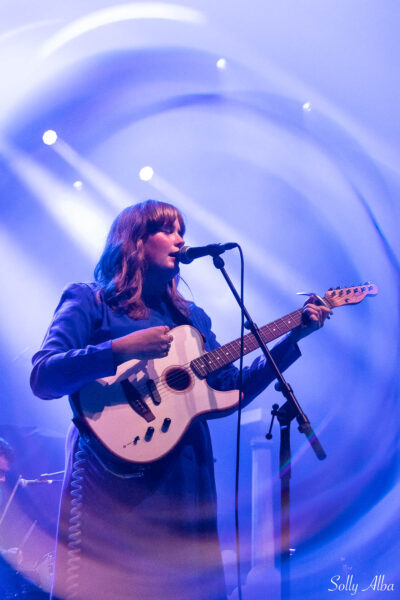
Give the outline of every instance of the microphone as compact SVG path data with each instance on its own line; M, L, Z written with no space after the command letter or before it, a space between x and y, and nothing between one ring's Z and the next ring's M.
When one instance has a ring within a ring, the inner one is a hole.
M208 256L217 256L223 253L227 250L233 249L239 245L236 243L229 243L221 244L210 244L209 245L196 247L184 246L177 252L175 256L177 257L178 261L184 264L190 264L194 260L201 257Z
M48 484L52 484L54 480L48 479L28 479L20 478L20 484L22 487L26 487L30 485Z

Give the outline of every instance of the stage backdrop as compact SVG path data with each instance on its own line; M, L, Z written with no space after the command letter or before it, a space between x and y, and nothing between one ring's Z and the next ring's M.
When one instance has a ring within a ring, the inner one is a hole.
M327 460L318 462L305 437L292 427L293 472L292 495L293 598L323 600L350 581L365 600L392 584L398 592L399 536L397 450L398 431L399 287L399 72L398 68L400 8L393 0L290 0L279 2L255 0L237 5L223 1L139 2L112 3L108 0L60 3L19 0L0 6L2 106L0 113L0 154L2 290L0 296L0 425L16 442L24 477L62 468L63 439L71 416L66 398L45 402L33 397L29 387L30 357L39 347L64 285L90 279L112 218L126 205L152 197L178 205L186 217L188 245L233 241L241 243L245 259L245 301L260 326L299 307L305 299L295 292L325 293L331 287L375 283L380 292L357 305L338 308L324 329L300 343L303 356L286 374L326 451ZM267 447L266 485L252 482L251 444L266 432L272 403L283 401L272 386L248 408L242 438L241 495L242 553L246 600L259 600L276 579L273 569L276 541L279 430ZM241 314L210 258L182 267L182 292L208 311L221 344L239 336ZM211 422L219 495L220 527L229 591L235 597L233 505L236 416ZM251 501L260 484L272 535L258 571L251 568ZM35 491L30 492L38 513L26 511L29 523L37 518L38 554L50 551L56 500L52 495L46 517ZM239 256L233 251L225 256L233 280L239 281ZM33 431L43 456L24 452Z

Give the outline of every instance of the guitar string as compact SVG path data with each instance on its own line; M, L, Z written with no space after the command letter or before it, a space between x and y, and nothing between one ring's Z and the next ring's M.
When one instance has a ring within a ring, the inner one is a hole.
M163 393L172 391L172 395L179 393L180 391L184 392L187 388L180 390L173 387L183 383L189 377L191 381L192 379L189 369L194 361L203 359L202 369L203 373L205 368L205 373L204 378L221 368L236 361L239 357L235 355L228 355L235 351L237 344L240 340L235 340L225 345L205 353L175 368L175 373L170 374L168 380L165 372L160 376L152 379L156 387L157 393ZM301 308L288 314L261 328L261 333L264 337L267 333L274 336L266 342L271 341L293 329L293 324L301 314L303 309ZM145 382L140 381L135 383L135 387L138 391L141 397L152 396ZM246 351L254 342L254 336L248 334L247 338L249 342L245 347ZM333 304L329 298L325 295L324 300L328 302L333 309ZM223 352L222 361L220 365L216 362L220 358L221 352ZM257 343L253 348L249 348L248 353L257 349ZM207 372L210 366L214 361L211 372ZM280 326L284 326L284 331L280 331ZM279 335L275 336L277 327ZM139 391L142 387L142 393ZM174 370L173 366L170 370ZM357 292L352 292L352 295Z
M223 363L213 368L211 372L207 373L205 377L211 374L221 368L233 362L239 358L235 355L228 356L235 350L238 340L235 340L227 344L197 357L191 361L178 366L168 379L169 383L166 383L167 377L165 372L159 377L152 379L157 388L157 392L163 392L171 389L177 394L180 390L174 390L174 384L177 385L189 377L192 378L188 371L191 363L204 357L212 355L208 362L202 365L207 370L209 363L218 359L218 354L225 353L222 357ZM275 330L272 326L278 328L280 336L292 329L292 326L288 327L288 323L294 322L296 318L301 313L302 309L299 309L263 327L261 330L262 335L268 334L275 335ZM146 387L146 383L150 378L143 382L139 381L134 385L142 397L151 396L150 392ZM250 333L249 335L247 347L254 343L254 338ZM249 352L253 351L258 348L256 343ZM280 331L279 325L284 325L284 331ZM144 393L141 393L139 388L142 388ZM225 362L227 356L229 360ZM215 361L213 365L218 365ZM288 320L287 324L284 319ZM232 348L228 347L235 346Z
M160 377L153 379L156 388L156 392L160 397L160 403L167 400L172 397L175 401L179 399L179 392L186 393L188 388L178 390L174 389L170 384L176 384L190 378L190 386L192 383L192 377L185 369L189 368L192 362L205 356L216 355L220 352L226 350L230 352L235 349L235 345L237 345L238 339L234 341L197 357L191 361L179 366L181 373L177 368L176 373L169 377L169 384L166 381L165 371ZM302 309L299 309L281 318L272 323L265 326L260 330L263 336L268 333L273 334L274 328L271 332L271 326L277 326L279 330L279 323L285 327L285 331L280 333L280 335L294 328L291 324L289 328L289 323L302 313ZM139 394L141 400L144 402L144 398L152 399L156 407L158 402L154 401L154 396L146 385L149 379L143 381L135 382L135 388ZM223 365L230 364L238 358L234 356L231 360ZM325 297L331 307L335 307L329 299ZM253 336L249 335L248 340L254 342ZM153 405L146 407L151 411ZM137 411L140 417L140 408L139 406ZM256 349L256 345L249 351ZM225 357L229 355L225 351ZM206 362L205 367L209 366Z
M185 371L194 361L200 359L205 356L216 355L222 351L227 350L230 352L235 349L238 339L230 343L199 356L189 362L179 366L181 372L177 369L176 373L171 375L168 381L171 384L176 384L185 380L189 377L192 384L192 376ZM188 388L180 390L173 389L166 381L165 371L160 377L153 379L157 393L160 397L160 402L165 401L172 397L174 401L179 400L179 392L186 393ZM299 309L281 318L270 324L265 325L260 331L263 336L268 333L274 333L274 329L271 330L271 326L277 326L279 330L279 323L285 327L285 331L279 333L282 335L293 328L294 325L288 326L289 322L302 313L302 309ZM139 394L142 401L146 398L152 399L155 405L154 397L146 384L150 379L136 382L134 386ZM235 355L232 359L222 365L222 367L235 361L237 358ZM333 309L334 304L330 299L325 296L325 299ZM248 340L254 342L253 336L249 335ZM249 352L256 349L256 344ZM210 374L219 368L217 366ZM151 411L152 405L147 408ZM229 357L228 352L224 355ZM204 366L209 367L206 362ZM221 357L225 360L225 357Z

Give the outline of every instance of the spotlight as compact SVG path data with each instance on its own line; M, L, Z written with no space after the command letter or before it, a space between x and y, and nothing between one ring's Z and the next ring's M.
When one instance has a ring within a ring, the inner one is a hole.
M217 68L221 70L225 70L227 66L227 63L226 59L222 58L220 58L216 63Z
M46 131L45 131L42 137L44 144L49 145L53 145L57 140L57 133L53 130L48 130Z
M310 102L308 101L306 102L302 105L303 111L308 112L310 112L312 108L312 106Z
M141 168L139 172L139 178L143 181L149 181L152 179L154 172L152 167L150 166L146 166L142 168Z
M79 180L78 180L73 183L73 187L78 190L78 191L82 189L83 185L83 182Z

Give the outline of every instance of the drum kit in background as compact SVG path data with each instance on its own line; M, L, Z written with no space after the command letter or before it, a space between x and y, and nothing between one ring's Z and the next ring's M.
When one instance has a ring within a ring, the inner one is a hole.
M54 552L47 552L36 560L32 560L32 551L29 551L29 541L34 533L37 525L37 521L33 521L26 532L18 547L6 548L0 546L0 600L48 600L54 568ZM14 499L17 490L31 485L47 485L61 481L62 472L41 475L38 479L28 480L19 476L0 515L0 526L3 526L3 532L7 524L5 518Z
M0 595L2 600L48 600L54 565L54 553L48 553L39 559L36 564L31 568L14 567L7 560L7 555L8 551L5 551L1 559L0 570Z

